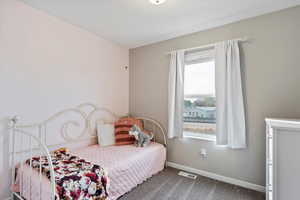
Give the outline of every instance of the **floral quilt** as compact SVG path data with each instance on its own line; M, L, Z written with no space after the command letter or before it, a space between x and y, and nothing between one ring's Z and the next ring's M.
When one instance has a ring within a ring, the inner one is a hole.
M103 168L69 153L67 149L63 148L53 152L51 154L52 161L55 173L56 189L56 200L104 200L108 198L108 189L109 181L107 173ZM50 179L50 173L48 160L46 156L39 157L34 157L25 161L29 166L31 161L33 169L39 170L41 160L42 173Z

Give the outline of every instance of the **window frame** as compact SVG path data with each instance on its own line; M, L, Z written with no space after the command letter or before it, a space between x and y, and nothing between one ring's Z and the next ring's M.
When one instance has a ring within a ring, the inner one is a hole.
M188 65L213 61L215 62L214 52L213 48L212 50L197 51L191 52L187 52L185 55L185 67ZM195 133L183 130L183 138L188 139L192 139L203 140L207 141L216 142L216 134L212 135L199 132L200 133ZM183 100L184 102L185 97L185 95ZM183 120L183 124L187 122L184 122ZM216 121L215 125L217 123ZM182 115L184 114L183 112Z

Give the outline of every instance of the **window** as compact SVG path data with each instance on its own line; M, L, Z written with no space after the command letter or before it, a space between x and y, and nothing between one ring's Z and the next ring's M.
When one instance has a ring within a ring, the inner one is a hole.
M186 62L185 67L184 84L184 111L183 115L184 123L184 137L190 137L202 139L210 140L214 141L216 137L215 135L216 127L216 106L215 83L215 63L213 59L209 59L205 58L207 59L194 62L190 63Z

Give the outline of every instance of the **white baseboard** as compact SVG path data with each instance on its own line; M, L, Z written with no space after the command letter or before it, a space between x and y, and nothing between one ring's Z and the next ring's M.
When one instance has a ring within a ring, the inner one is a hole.
M171 162L167 162L167 166L182 170L193 173L203 176L213 179L223 182L229 183L235 185L261 192L265 192L265 187L260 185L255 184L240 180L228 177L227 177L213 173L202 170L197 169L187 166Z

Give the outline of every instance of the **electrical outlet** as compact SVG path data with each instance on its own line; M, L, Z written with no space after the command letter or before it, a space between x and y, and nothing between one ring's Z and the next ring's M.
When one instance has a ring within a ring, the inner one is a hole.
M200 151L200 155L203 159L207 158L208 154L207 156L207 150L204 148L203 147Z

